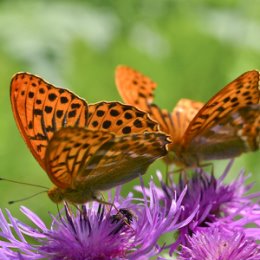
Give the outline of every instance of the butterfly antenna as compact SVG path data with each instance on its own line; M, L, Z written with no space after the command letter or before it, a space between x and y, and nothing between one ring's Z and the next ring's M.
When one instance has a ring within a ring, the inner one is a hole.
M46 190L44 191L38 192L34 194L27 197L25 197L21 199L10 201L8 203L9 205L12 204L23 201L27 200L39 195L40 194L45 193L48 191Z
M47 190L48 190L48 188L44 186L30 183L22 182L13 180L0 177L0 182L1 180L10 182L14 183L21 184L29 186L43 188Z

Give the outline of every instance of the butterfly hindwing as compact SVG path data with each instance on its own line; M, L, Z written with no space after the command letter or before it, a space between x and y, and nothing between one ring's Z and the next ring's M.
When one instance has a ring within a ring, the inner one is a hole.
M56 185L63 188L72 187L79 172L87 163L91 158L97 151L101 145L114 137L114 134L110 133L106 131L97 131L89 130L82 128L70 127L66 127L68 128L63 128L59 131L55 133L48 146L46 155L45 162L47 166L47 172L50 178L54 183Z
M46 163L48 166L48 173L53 182L59 186L68 187L83 186L95 190L104 190L125 182L130 180L136 177L140 174L144 174L148 166L156 159L167 154L166 146L169 142L167 138L164 134L157 132L117 136L113 133L101 130L93 130L85 128L72 127L68 127L62 129L56 133L50 142L47 150Z
M260 104L256 104L239 108L238 110L232 111L223 118L218 123L211 127L204 130L201 134L197 136L191 141L189 149L188 149L190 153L196 153L200 160L204 160L225 159L232 158L238 156L242 153L258 150L260 145Z
M258 104L260 99L260 85L259 81L260 79L258 71L255 70L244 73L225 87L221 90L207 102L191 122L185 134L184 144L188 144L196 135L199 135L203 130L211 127L219 122L223 118L232 111L234 111L242 107L247 106L253 104Z
M181 141L187 128L192 120L198 112L203 106L204 104L201 102L194 101L189 99L180 99L175 107L171 113L172 123L173 126L171 132L171 136L174 136L175 143L177 143Z

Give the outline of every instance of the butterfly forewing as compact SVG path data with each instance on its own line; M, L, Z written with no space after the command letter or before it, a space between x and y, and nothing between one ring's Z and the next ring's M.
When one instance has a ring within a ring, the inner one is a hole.
M133 105L146 112L148 112L152 119L159 123L160 127L160 130L170 134L173 130L173 124L172 119L170 114L167 110L163 110L156 105L152 103L154 98L154 91L156 87L156 83L153 82L150 78L135 70L129 67L121 65L117 67L116 72L115 79L118 90L124 102L128 104Z
M63 127L70 126L85 126L87 118L88 109L85 101L81 99L74 94L67 90L54 87L39 77L26 73L18 73L12 78L10 95L11 99L12 107L16 122L23 137L34 156L45 170L45 166L43 160L48 142L52 137L54 132Z
M171 135L174 143L180 143L184 134L185 130L187 129L188 125L198 111L202 107L202 103L193 101L186 99L181 99L171 114L166 110L159 107L155 104L153 104L154 92L156 85L150 78L131 68L126 66L117 66L116 73L116 84L119 92L124 102L128 104L135 105L139 108L149 113L152 119L159 123L161 131L165 132Z
M150 78L131 68L126 66L121 65L116 68L116 73L115 77L118 90L122 98L126 104L134 105L141 109L145 109L147 106L153 102L154 95L153 92L156 87L156 83L151 80Z
M217 93L214 97L209 100L206 104L199 112L191 122L185 134L184 144L185 142L186 146L195 136L200 134L203 130L209 128L215 124L216 124L223 118L232 111L234 111L242 107L253 104L258 104L260 99L259 75L259 71L253 70L243 74L225 87Z
M122 104L118 102L101 102L89 105L89 117L87 125L89 129L98 130L103 130L110 131L118 135L136 133L142 133L146 131L150 132L153 131L158 131L158 125L155 121L151 120L148 114L132 106Z
M145 172L146 168L156 159L163 156L167 153L166 146L169 142L166 136L161 133L153 133L135 134L119 136L109 132L100 130L95 130L73 127L68 127L57 132L51 140L47 151L46 162L49 174L54 183L65 186L66 185L71 187L72 185L89 186L90 189L99 190L107 189L132 179Z

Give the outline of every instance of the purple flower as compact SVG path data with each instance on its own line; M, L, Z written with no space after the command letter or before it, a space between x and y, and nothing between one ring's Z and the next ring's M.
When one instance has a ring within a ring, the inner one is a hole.
M170 256L180 245L184 246L188 243L187 238L203 228L218 225L229 225L238 230L239 229L246 234L247 237L252 237L256 239L260 239L260 231L259 227L260 223L260 206L252 201L253 198L259 198L259 193L247 195L246 194L251 188L253 184L245 185L247 178L242 170L239 176L230 184L224 184L224 180L232 165L233 161L230 161L221 177L217 179L211 174L209 174L200 169L194 172L193 177L189 180L185 177L185 182L182 178L177 185L173 181L170 185L166 185L163 181L160 173L157 174L161 184L161 188L157 187L156 192L157 196L169 207L172 199L174 200L178 199L183 190L187 188L187 191L182 201L182 209L179 221L182 221L188 218L195 210L196 213L191 221L187 222L187 225L180 227L178 231L177 239L170 244L165 246L165 248L170 247ZM255 228L249 228L247 224L254 224ZM141 191L141 187L137 187L137 191Z
M151 180L149 190L149 197L146 193L142 183L143 194L143 198L135 199L130 193L127 198L123 199L120 195L120 190L116 189L116 194L114 198L114 203L118 210L113 207L95 202L84 205L81 210L78 210L74 213L65 205L65 215L57 217L52 216L52 225L49 230L38 216L25 207L21 207L21 211L34 223L35 227L28 226L16 219L7 211L7 220L0 210L0 237L2 238L0 242L0 255L8 256L8 259L40 259L45 258L55 260L64 259L68 260L79 259L147 259L160 253L162 249L157 243L160 236L167 232L174 232L179 228L186 225L194 217L195 211L188 218L179 220L182 210L181 205L186 189L181 193L178 200L173 200L169 203L158 197L154 183ZM31 244L27 242L26 237L32 237L35 242Z
M21 222L12 216L8 210L6 210L7 218L6 218L0 209L0 239L1 237L0 246L0 253L1 259L41 259L44 257L37 251L37 247L35 244L31 244L27 242L24 235L28 235L36 240L40 240L40 239L45 237L44 232L47 232L47 228L37 215L31 212L27 209L21 206L21 211L30 218L37 228L33 228Z
M179 260L199 260L203 259L218 260L246 260L260 260L260 249L254 239L247 238L243 231L232 230L226 227L222 226L223 227L216 227L206 228L200 231L195 232L192 237L188 237L188 242L189 246L184 246L180 254Z
M253 185L245 185L246 178L244 172L240 173L239 177L230 184L222 183L232 165L231 161L221 177L216 179L213 175L209 175L201 170L196 171L190 180L182 180L177 184L165 185L159 172L158 176L162 185L156 186L152 179L146 189L141 178L141 185L136 188L141 194L141 198L135 198L131 192L126 198L121 197L119 187L114 196L110 195L108 201L113 202L115 207L95 202L84 204L80 210L71 209L66 205L62 214L57 217L51 216L52 220L51 228L47 228L38 216L25 207L21 207L21 211L33 222L33 226L26 225L12 216L8 210L5 217L0 209L0 259L40 259L44 258L55 260L94 259L113 259L117 260L130 259L144 260L156 256L163 255L167 250L171 256L179 248L180 254L180 260L188 259L192 260L203 259L219 260L230 259L257 259L259 255L256 242L260 237L260 205L252 199L259 199L259 193L246 195ZM157 242L164 233L171 233L173 240ZM32 243L27 243L27 238L31 238ZM218 257L212 259L212 255Z
M254 197L259 197L259 194L254 194L247 197L245 193L249 191L252 185L245 185L246 178L243 171L231 184L224 184L223 181L230 169L233 161L231 161L227 166L224 172L220 178L216 179L213 175L209 175L201 170L196 173L193 178L188 181L187 185L188 187L187 192L183 201L184 210L180 219L188 217L195 204L199 204L199 209L193 220L186 226L179 230L179 239L172 245L171 252L173 252L179 244L186 245L187 241L187 235L191 235L202 228L214 225L219 222L225 224L234 223L234 219L238 217L243 211L248 213L251 212L254 207L258 207L258 205L253 203L251 199ZM182 180L177 187L177 194L180 194L184 186ZM252 220L250 213L247 217ZM237 227L240 225L237 221ZM239 223L242 227L242 222ZM244 230L244 223L242 228Z

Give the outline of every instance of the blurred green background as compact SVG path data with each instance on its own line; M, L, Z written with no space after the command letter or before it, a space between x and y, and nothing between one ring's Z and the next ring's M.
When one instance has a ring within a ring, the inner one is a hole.
M0 139L0 177L7 177L15 180L51 186L51 182L30 153L19 133L12 114L9 98L9 86L12 75L20 71L26 71L39 75L55 85L68 88L91 103L103 100L120 100L114 81L114 69L119 64L129 65L148 75L158 83L156 94L156 103L171 110L179 99L184 97L205 102L226 84L244 72L256 68L260 69L260 5L258 0L196 1L167 0L153 1L149 0L65 1L21 1L0 1L0 98ZM7 201L22 198L39 191L39 189L0 181L0 208L9 208L18 218L20 204L27 206L49 222L48 211L57 214L56 206L44 194L27 201L9 206ZM260 184L259 152L244 155L237 159L231 171L230 180L243 168L252 173L252 180ZM147 182L156 169L166 170L162 162L156 162L149 170L145 177ZM220 175L228 161L219 161L215 167L215 173ZM130 191L137 181L124 185L124 194Z

